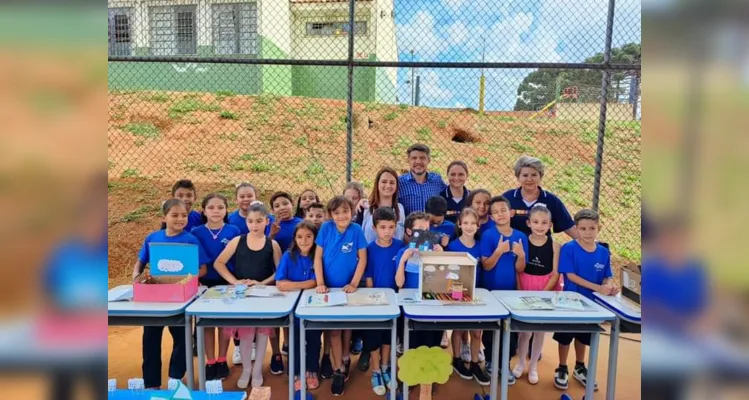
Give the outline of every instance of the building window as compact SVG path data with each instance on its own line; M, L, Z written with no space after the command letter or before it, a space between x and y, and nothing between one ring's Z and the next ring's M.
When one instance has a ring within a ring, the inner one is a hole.
M192 5L186 6L153 6L149 8L149 20L150 42L151 51L152 55L191 55L197 53L196 7Z
M306 24L306 32L307 36L346 36L350 31L350 27L348 22L310 22ZM354 24L354 34L357 36L367 36L367 21L356 21Z
M132 8L112 8L108 9L108 54L111 56L130 56L132 49L131 20L132 22Z
M253 55L257 54L257 8L256 3L236 3L232 4L212 4L213 45L215 54L248 54Z

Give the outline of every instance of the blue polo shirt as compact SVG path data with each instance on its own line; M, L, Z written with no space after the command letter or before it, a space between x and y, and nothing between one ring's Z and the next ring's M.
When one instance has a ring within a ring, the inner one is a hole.
M403 287L405 289L417 289L419 286L419 271L409 271L408 266L409 265L405 265L404 270L405 279ZM396 256L396 269L401 259L404 253L408 249L408 245L400 249Z
M228 222L238 228L241 234L245 234L249 233L249 229L246 223L246 219L240 215L239 210L237 210L228 215ZM267 237L270 233L270 225L275 221L275 217L271 214L269 217L270 222L268 226L266 226L265 233Z
M573 273L585 280L599 285L603 283L606 278L611 278L612 274L610 262L610 251L603 246L597 243L595 251L591 252L586 251L576 240L564 244L561 248L558 269L559 273L565 275L564 284L564 291L570 291L577 292L589 298L593 299L593 291L578 285L566 278L566 273Z
M448 206L448 210L446 216L446 220L451 222L457 225L458 218L461 212L466 206L465 202L467 198L470 194L470 192L464 185L463 190L463 194L461 199L457 201L455 199L452 195L449 186L446 186L441 193L441 197L445 198Z
M212 232L205 224L192 229L191 234L197 238L210 261L207 265L207 274L201 279L216 280L223 279L214 268L214 262L224 249L231 239L240 235L238 228L230 224L225 224L221 230ZM232 272L234 268L233 260L230 260L226 265ZM219 233L216 239L213 238L213 233Z
M203 224L202 219L201 213L198 212L194 210L192 210L188 215L188 220L187 224L184 229L187 232L191 232L193 228Z
M522 243L526 256L528 253L528 240L526 235L518 230L514 230L510 236L504 236L497 230L496 226L492 229L487 229L481 238L481 257L490 257L494 252L502 236L505 241L509 239L510 243L510 251L501 255L495 266L492 270L487 272L483 267L480 280L482 286L489 290L516 290L517 288L515 264L517 257L511 250L513 244L519 241Z
M480 264L481 252L481 248L480 243L478 240L473 247L467 247L458 237L447 245L446 251L457 252L463 252L471 254L475 258L477 259L477 267L475 276L476 284L477 286L479 283L479 276L482 269Z
M480 225L479 230L480 235L482 235L489 229L493 228L496 224L490 217L489 220L485 223Z
M339 288L344 286L350 284L355 274L358 261L358 251L367 247L367 242L362 229L358 224L350 223L343 233L339 232L333 220L330 220L323 223L317 236L315 243L319 246L323 248L323 267L324 279L326 286L333 288Z
M438 226L432 225L430 223L430 231L438 233L448 236L450 241L451 241L456 237L455 224L449 221L445 220L444 219L443 223Z
M393 239L389 247L382 247L375 241L371 242L367 247L367 265L364 277L373 279L373 287L378 288L388 288L397 289L395 279L398 263L397 255L405 244L401 240Z
M287 280L294 282L302 282L316 279L314 270L313 259L309 256L303 256L297 253L295 257L292 257L290 251L285 251L276 270L275 281L277 282Z
M160 230L151 233L146 237L138 255L139 260L145 265L149 262L150 257L149 246L150 243L178 243L193 244L198 246L199 256L199 265L206 265L212 261L207 255L199 240L193 235L187 231L183 231L177 235L171 237L166 235L166 230Z
M423 212L427 201L430 197L439 196L442 191L446 186L440 174L433 172L427 172L427 177L425 183L419 183L415 180L410 172L402 175L398 178L399 192L398 202L403 205L407 215L417 211Z
M276 235L274 239L278 243L280 247L283 252L287 251L292 243L294 230L299 223L303 221L303 219L295 217L290 220L284 221L280 221L280 230ZM266 229L269 235L270 225Z
M528 214L531 208L538 203L546 205L551 213L553 228L554 233L562 232L573 227L574 222L569 212L561 200L553 194L539 187L540 193L538 198L531 206L526 205L522 197L521 188L514 189L506 191L503 195L510 201L512 210L514 214L511 220L511 225L513 229L519 230L529 236L531 231L527 224Z

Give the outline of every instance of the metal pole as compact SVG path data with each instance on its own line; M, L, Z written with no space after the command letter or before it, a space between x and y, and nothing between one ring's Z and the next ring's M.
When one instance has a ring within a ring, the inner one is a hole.
M415 92L415 97L414 104L415 106L419 106L420 104L420 76L417 75L416 77Z
M599 121L594 180L592 204L592 208L597 211L599 206L600 189L602 168L607 109L608 86L610 85L611 75L610 70L607 69L603 71L601 93ZM611 57L611 50L613 30L613 24L615 5L615 0L609 0L605 43L604 60L604 64L609 64Z
M347 153L346 176L346 182L352 182L353 150L353 83L354 67L353 63L354 59L354 27L355 21L354 17L355 11L355 5L354 0L349 0L349 19L348 52L348 73L347 112Z

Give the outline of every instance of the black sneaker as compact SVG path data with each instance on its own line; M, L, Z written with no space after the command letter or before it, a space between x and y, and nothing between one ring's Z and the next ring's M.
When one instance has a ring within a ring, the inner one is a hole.
M573 373L573 377L585 387L587 386L587 378L588 370L584 364L576 364ZM598 386L597 381L594 385L594 391L598 391Z
M334 372L332 367L332 363L331 363L329 354L323 354L320 365L320 377L323 379L329 379L334 376Z
M217 379L217 365L215 364L206 364L205 367L205 377L206 381L209 381Z
M555 371L554 380L554 386L559 389L564 390L568 390L568 382L569 374L568 367L560 365Z
M230 376L230 370L228 366L227 362L218 362L214 365L216 365L216 379L224 380Z
M351 362L350 358L349 360L345 360L343 363L344 368L343 373L345 377L345 380L348 381L350 373Z
M368 371L370 366L370 363L371 353L367 352L363 352L359 357L357 364L357 367L359 371L364 372Z
M343 396L345 389L345 381L346 379L344 373L338 370L333 374L333 378L331 386L331 394L334 396Z
M363 350L363 340L359 338L359 339L354 340L350 349L350 353L354 355L360 355Z
M272 356L270 364L270 371L272 375L279 375L284 373L284 365L282 356L280 353Z
M288 356L288 344L286 343L284 343L281 350L281 354L285 356Z
M486 386L490 385L491 381L490 377L478 363L471 362L470 371L474 379L482 386Z
M461 358L453 358L453 370L463 379L469 380L473 378L471 370L467 368Z

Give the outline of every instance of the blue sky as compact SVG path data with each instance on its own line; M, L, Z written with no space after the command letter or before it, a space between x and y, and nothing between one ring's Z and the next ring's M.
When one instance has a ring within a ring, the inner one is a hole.
M396 23L399 57L400 61L481 61L483 51L486 61L531 62L578 62L603 50L608 0L395 0ZM422 98L421 104L434 107L477 107L480 70L431 69L420 71ZM487 94L487 110L511 110L515 103L516 89L522 80L531 70L485 70ZM641 16L639 0L618 0L616 7L613 41L615 47L630 42L641 42ZM400 68L398 72L398 93L400 102L410 102L410 89L407 83L411 73L410 68ZM409 54L413 48L415 55Z

